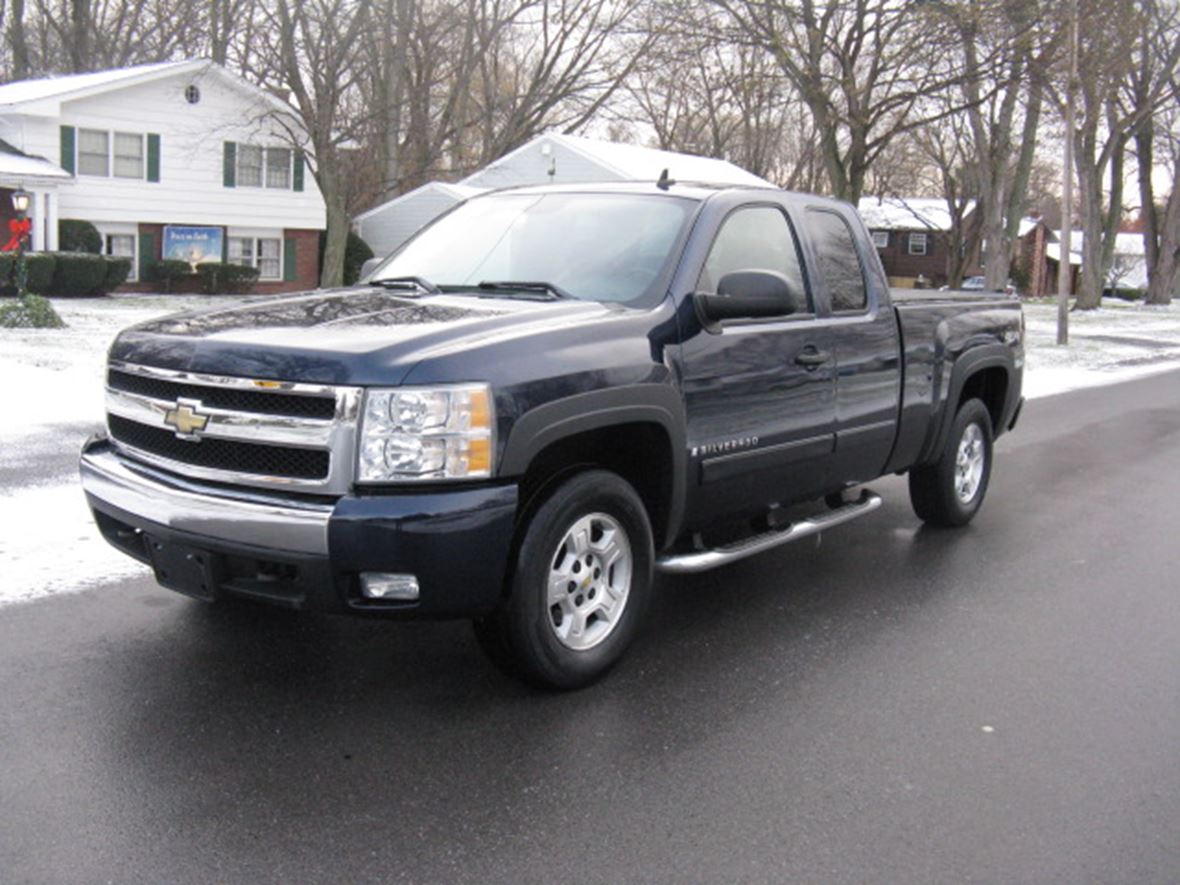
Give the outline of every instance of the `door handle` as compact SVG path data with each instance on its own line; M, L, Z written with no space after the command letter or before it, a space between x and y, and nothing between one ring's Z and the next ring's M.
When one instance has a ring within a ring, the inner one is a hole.
M812 347L808 347L798 354L795 358L795 363L811 371L826 363L830 360L830 354L825 351L820 351Z

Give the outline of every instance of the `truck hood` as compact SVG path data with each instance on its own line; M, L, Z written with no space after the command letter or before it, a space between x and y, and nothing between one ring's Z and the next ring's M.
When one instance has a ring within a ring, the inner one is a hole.
M179 313L131 327L120 334L111 346L110 359L179 370L256 378L330 384L399 384L422 359L449 355L495 341L501 343L551 333L558 329L616 322L633 311L620 306L587 301L540 301L458 294L413 296L370 287L356 287L239 303L233 306Z

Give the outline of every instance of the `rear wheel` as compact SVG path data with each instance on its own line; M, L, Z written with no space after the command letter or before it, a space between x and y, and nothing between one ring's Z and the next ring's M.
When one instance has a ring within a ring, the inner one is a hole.
M914 467L909 474L910 497L914 511L924 521L933 525L948 527L964 526L973 518L981 506L987 490L991 472L993 431L989 411L980 399L971 399L960 405L941 455L935 463Z
M641 500L631 486L616 474L596 469L564 481L532 515L520 544L508 597L497 612L475 622L476 637L493 662L511 674L537 684L562 689L581 687L599 678L616 663L631 642L648 603L654 554L650 524Z

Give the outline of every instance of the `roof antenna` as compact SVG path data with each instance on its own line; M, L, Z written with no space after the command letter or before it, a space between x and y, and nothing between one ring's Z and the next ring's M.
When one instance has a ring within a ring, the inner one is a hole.
M677 182L669 177L669 171L666 167L661 173L658 181L657 182L657 187L666 191Z

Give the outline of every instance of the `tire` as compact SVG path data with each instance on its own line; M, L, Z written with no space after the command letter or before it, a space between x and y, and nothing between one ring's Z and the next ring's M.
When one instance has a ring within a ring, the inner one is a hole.
M595 469L562 482L529 518L519 545L505 600L495 612L474 622L476 638L491 661L508 674L540 686L565 690L583 687L602 677L621 657L634 638L649 602L654 554L651 527L644 505L632 487L616 474Z
M980 399L972 399L963 403L956 414L942 452L936 462L915 467L909 473L909 488L912 507L917 516L928 524L943 527L961 527L970 522L981 506L988 488L993 456L993 430L989 411Z

